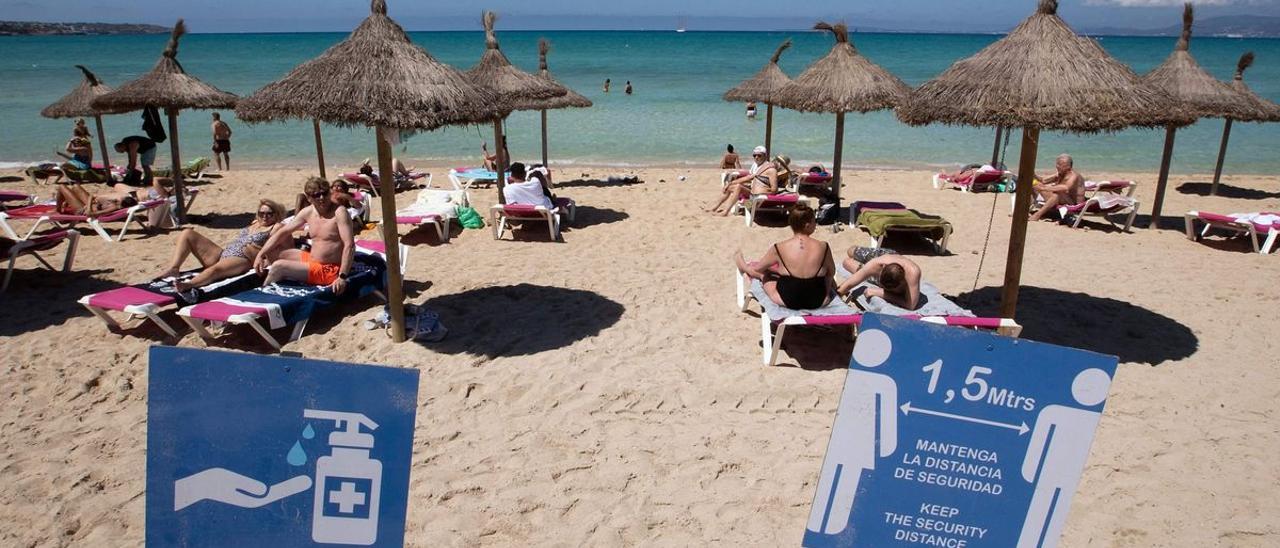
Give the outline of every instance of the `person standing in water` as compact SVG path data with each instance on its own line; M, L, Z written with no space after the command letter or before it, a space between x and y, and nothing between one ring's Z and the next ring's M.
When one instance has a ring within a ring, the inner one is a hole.
M757 115L757 105L755 101L751 101L746 104L746 115L748 119L754 120Z
M604 80L603 91L605 93L609 93L611 84L611 80L607 77L605 81Z
M626 95L631 95L633 91L632 85L630 81L627 81L625 85L624 91Z

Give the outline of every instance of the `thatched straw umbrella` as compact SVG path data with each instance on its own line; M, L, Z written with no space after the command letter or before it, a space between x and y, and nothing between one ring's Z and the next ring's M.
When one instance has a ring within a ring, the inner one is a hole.
M542 165L548 165L547 110L565 108L589 108L594 104L586 97L568 88L554 79L549 72L547 61L547 54L550 49L550 43L545 39L539 39L539 76L565 89L565 94L560 96L545 100L541 104L540 115L541 119Z
M496 92L500 100L512 110L539 110L543 108L541 101L566 94L567 89L555 82L523 71L513 66L505 55L501 52L494 28L497 16L494 12L485 10L482 20L485 32L486 48L478 63L466 71L466 75L474 82ZM504 203L505 170L510 159L506 157L506 149L503 145L503 130L504 117L494 122L495 144L497 160L498 203Z
M836 114L832 188L835 202L834 207L839 208L844 124L844 115L849 112L866 112L895 107L907 98L910 88L898 78L859 54L849 39L845 23L829 24L820 21L813 29L829 31L834 35L836 43L827 55L811 64L802 73L776 93L774 100L778 106L804 112L824 112Z
M1194 117L1249 118L1253 113L1252 104L1228 85L1218 80L1201 68L1189 52L1189 43L1193 21L1193 5L1187 2L1184 6L1182 32L1171 55L1159 66L1143 77L1143 82L1168 94ZM1151 218L1151 227L1159 223L1172 155L1176 130L1176 126L1167 126L1164 146Z
M1254 53L1250 51L1243 54L1238 61L1234 78L1230 85L1243 99L1251 105L1254 115L1248 118L1235 118L1231 116L1226 117L1223 130L1220 147L1210 191L1210 195L1216 195L1220 179L1233 121L1234 118L1247 122L1273 122L1280 121L1280 105L1258 96L1243 80L1243 72L1254 63Z
M347 38L241 101L236 113L240 118L251 123L311 118L344 127L367 126L375 128L381 190L382 227L388 262L388 291L394 341L404 341L403 293L395 216L396 210L390 139L399 130L431 130L448 125L481 123L493 120L503 114L502 104L492 92L475 85L460 72L434 59L422 48L412 43L402 28L388 17L385 0L371 0L371 14Z
M84 79L71 92L42 110L41 115L48 118L66 118L91 116L95 119L102 160L103 169L110 169L105 134L101 117L103 112L93 108L91 104L92 100L114 90L104 83L93 73L83 65L74 65L84 74Z
M1002 315L1012 318L1016 308L1039 134L1042 129L1076 132L1114 131L1131 126L1151 126L1190 122L1165 94L1143 85L1131 69L1107 55L1094 41L1077 36L1056 13L1057 0L1040 0L1037 11L1004 37L970 57L956 62L939 76L916 89L905 104L897 109L899 119L914 126L937 122L948 124L1023 128L1016 198L1002 298Z
M91 106L104 112L119 113L143 109L149 107L163 108L168 118L172 174L174 182L178 221L185 222L185 198L180 156L177 116L180 109L210 109L233 108L237 100L236 96L213 87L186 73L176 58L179 40L186 32L184 21L179 19L172 30L170 38L160 58L151 71L111 92L102 95L92 101Z
M765 146L767 155L772 152L771 143L773 120L774 95L792 81L780 68L778 62L782 53L792 45L792 41L788 38L777 48L767 64L751 78L744 81L724 94L723 99L730 102L760 102L766 104L766 123Z

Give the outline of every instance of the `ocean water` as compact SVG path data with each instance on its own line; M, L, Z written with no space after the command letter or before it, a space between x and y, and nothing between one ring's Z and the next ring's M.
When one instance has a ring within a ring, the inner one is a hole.
M555 76L596 103L592 108L549 111L552 162L628 165L715 162L728 142L743 150L763 142L763 104L758 121L746 120L743 104L723 102L720 94L759 70L782 39L792 38L796 43L782 58L781 67L793 77L831 48L830 35L808 32L689 32L515 31L498 33L505 53L521 69L536 70L538 37L547 37L554 45L548 61ZM165 44L166 36L70 36L62 37L0 37L0 163L50 159L70 134L71 121L40 118L39 110L68 92L82 78L73 64L86 64L109 84L118 85L150 69ZM194 34L183 38L178 57L188 72L226 91L249 94L346 37L344 33L301 33L293 34ZM899 123L890 111L847 115L844 157L847 165L889 167L945 166L990 158L994 129L933 126L915 129ZM855 34L852 38L861 52L914 87L999 38L991 35ZM1104 170L1156 171L1163 143L1163 131L1131 130L1113 134L1085 135L1043 134L1039 165L1048 167L1057 153L1070 151L1086 174ZM234 129L233 159L241 163L315 165L310 122L250 125L223 114ZM1280 40L1196 37L1191 50L1203 67L1219 78L1230 78L1240 53L1255 50L1259 61L1246 73L1246 81L1262 96L1280 101ZM774 149L802 163L831 161L835 115L775 110ZM1272 173L1280 171L1280 124L1235 124L1226 169L1228 173ZM398 156L475 162L481 142L492 140L492 127L446 128L410 137L397 147ZM1213 170L1223 121L1210 118L1178 132L1173 168L1177 172ZM480 32L419 32L410 37L438 59L464 70L474 64L483 50ZM1100 45L1142 74L1160 63L1172 49L1174 38L1103 37ZM344 167L375 154L371 131L324 126L326 163ZM510 148L516 160L534 160L540 155L538 113L521 111L508 120ZM179 119L184 158L210 154L209 112L185 110ZM104 117L109 139L139 133L140 121L136 113ZM1019 140L1016 132L1004 152L1010 164L1016 163ZM607 94L600 89L605 78L613 79L613 91ZM630 97L621 92L628 79L636 90Z

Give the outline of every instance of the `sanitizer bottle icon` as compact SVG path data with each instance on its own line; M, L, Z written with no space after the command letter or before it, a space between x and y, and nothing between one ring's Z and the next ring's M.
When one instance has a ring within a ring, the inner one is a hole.
M372 434L361 432L361 425L372 431L379 426L363 414L322 410L304 409L304 418L334 421L337 429L329 435L330 455L321 457L316 461L312 537L314 542L353 545L371 545L377 540L382 463L369 457L374 441Z

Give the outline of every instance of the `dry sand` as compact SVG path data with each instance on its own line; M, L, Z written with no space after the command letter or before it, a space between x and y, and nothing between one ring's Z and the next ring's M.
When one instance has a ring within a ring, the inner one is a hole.
M779 368L759 365L758 320L734 308L730 256L738 248L753 257L789 233L784 227L745 227L740 218L712 218L699 211L717 190L717 172L707 169L637 169L640 185L600 182L617 169L574 167L560 174L562 192L583 206L561 244L534 230L517 242L492 240L488 229L463 231L443 246L424 233L412 233L407 294L439 312L451 334L435 345L397 344L358 325L379 309L372 297L312 323L307 335L285 349L312 358L413 367L422 371L407 539L412 546L497 544L618 545L798 545L841 388L849 346L830 336L795 340L822 346L818 353L784 355ZM1019 316L1025 337L1120 355L1121 365L1068 524L1062 546L1280 546L1280 514L1273 505L1280 490L1279 342L1274 331L1280 257L1247 253L1243 242L1194 243L1182 237L1180 214L1192 208L1221 212L1280 210L1280 180L1274 177L1227 176L1227 184L1261 190L1211 198L1174 191L1179 182L1206 176L1174 176L1165 208L1171 228L1124 234L1093 222L1086 231L1041 222L1030 225ZM152 326L114 335L74 301L84 294L139 281L159 271L171 252L173 234L130 237L109 245L86 231L72 274L45 273L24 262L0 305L0 358L5 376L0 430L0 546L115 546L140 544L143 537L147 347L171 342ZM922 172L862 171L847 177L846 199L894 199L951 219L956 228L948 257L898 242L921 263L928 280L982 312L996 309L1008 234L1008 195L999 196L986 264L972 293L994 195L933 190ZM303 171L233 171L205 186L194 211L200 230L223 242L245 223L258 195L291 203ZM837 250L868 241L859 231L819 232ZM1153 174L1109 174L1140 181L1139 197L1148 204L1155 188ZM222 346L266 351L245 329ZM494 200L494 190L477 189L470 196L481 211ZM11 181L1 187L49 193L51 188ZM203 347L188 331L176 345Z

